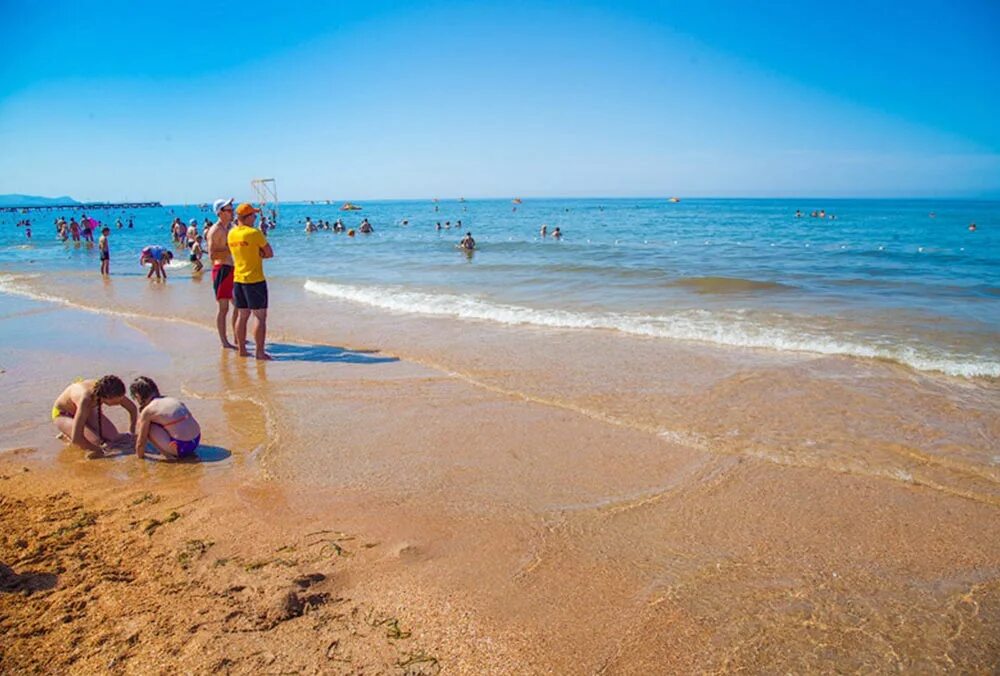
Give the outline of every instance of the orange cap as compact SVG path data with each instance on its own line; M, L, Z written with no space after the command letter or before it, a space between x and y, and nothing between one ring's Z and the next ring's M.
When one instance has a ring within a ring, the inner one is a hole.
M260 213L261 210L254 208L251 204L247 203L241 203L236 210L236 216L241 217L248 215L252 213Z

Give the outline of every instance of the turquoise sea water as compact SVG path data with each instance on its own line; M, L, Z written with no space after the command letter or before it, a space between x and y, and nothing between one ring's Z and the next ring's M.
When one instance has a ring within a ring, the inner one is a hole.
M267 264L267 274L305 285L308 291L391 312L428 314L470 321L617 332L667 340L691 340L724 345L889 359L917 369L967 377L1000 377L1000 202L933 200L746 200L686 199L676 204L660 199L531 199L517 206L506 200L364 202L362 211L340 212L337 204L282 204L278 228L270 234L277 256ZM60 211L0 216L0 271L16 273L98 268L97 248L56 241L53 220ZM208 214L193 205L134 211L135 230L113 230L111 237L113 275L142 275L137 254L145 244L170 244L168 226L174 214L202 222ZM376 233L351 237L326 231L304 234L303 221L308 214L314 221L343 219L347 228L356 228L364 216L372 222ZM466 231L472 232L480 248L469 256L454 246ZM540 225L564 230L562 241L539 237ZM16 221L30 217L34 235L29 245ZM182 251L173 280L183 280L188 274ZM119 213L91 213L112 226ZM837 218L812 218L810 212L823 209ZM452 229L435 230L436 222L451 222Z

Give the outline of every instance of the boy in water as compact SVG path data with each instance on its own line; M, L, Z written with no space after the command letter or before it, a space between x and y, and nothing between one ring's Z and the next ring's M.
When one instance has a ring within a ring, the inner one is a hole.
M155 382L144 376L140 376L130 384L129 393L138 405L139 412L135 448L136 456L140 459L144 458L147 442L151 442L155 448L168 459L179 459L195 456L195 451L200 443L201 429L198 423L185 405L175 398L161 395Z
M110 233L110 228L104 227L101 232L101 236L99 239L100 265L101 273L102 276L109 276L109 264L110 260L109 243L108 237Z
M102 457L106 451L129 445L136 428L137 410L131 401L126 397L124 384L117 376L107 375L95 380L84 380L68 385L55 401L51 413L52 419L60 433L60 438L87 451L90 459ZM130 415L130 434L119 433L116 427L103 413L102 408L104 404L123 407Z
M471 251L476 248L476 244L474 239L471 234L471 232L467 232L465 236L461 241L459 245L463 249L467 251Z
M198 234L190 245L190 262L194 263L194 273L200 273L204 267L201 261L203 250L202 246L203 238L201 234Z

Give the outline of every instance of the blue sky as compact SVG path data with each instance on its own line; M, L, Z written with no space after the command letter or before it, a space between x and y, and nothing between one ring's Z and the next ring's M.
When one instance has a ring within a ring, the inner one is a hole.
M0 193L69 194L79 199L158 199L165 202L204 201L219 195L245 196L252 177L276 177L282 199L343 199L514 196L1000 196L1000 4L993 2L822 3L556 2L337 2L241 3L30 2L0 0L0 17L9 29L0 43Z

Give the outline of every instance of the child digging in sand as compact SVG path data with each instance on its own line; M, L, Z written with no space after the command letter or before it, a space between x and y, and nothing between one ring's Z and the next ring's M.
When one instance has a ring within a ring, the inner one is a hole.
M195 456L195 451L199 445L201 432L200 426L184 404L175 398L162 396L155 382L144 376L134 379L129 388L130 394L139 406L138 435L135 442L135 451L138 458L144 458L147 441L151 442L166 459L179 459Z
M81 380L70 385L57 397L51 412L53 422L60 431L60 438L89 452L88 458L102 457L106 452L129 445L136 429L137 411L133 404L126 396L124 383L115 375L106 375L96 380ZM104 404L123 407L130 415L130 434L119 433L116 427L103 413L102 408Z

